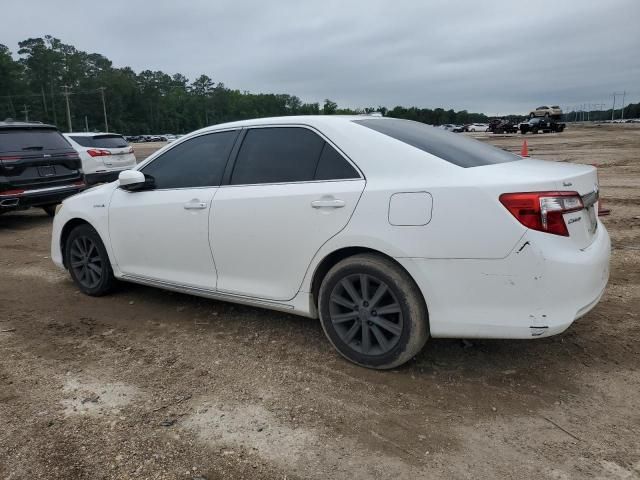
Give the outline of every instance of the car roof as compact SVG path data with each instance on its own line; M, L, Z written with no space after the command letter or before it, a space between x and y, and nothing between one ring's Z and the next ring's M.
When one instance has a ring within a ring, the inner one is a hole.
M98 136L111 135L118 136L122 136L118 133L110 132L72 132L70 133L63 133L64 137L73 136L91 137Z
M54 125L44 124L40 122L27 122L8 120L4 121L0 121L0 128L5 129L9 129L13 128L20 129L28 128L49 129L53 129L58 130Z
M313 128L319 132L358 166L369 182L382 183L400 181L404 189L410 187L414 180L417 188L423 180L419 173L423 172L438 176L438 172L448 172L459 167L428 153L361 124L356 123L359 119L373 122L404 121L411 123L421 123L407 120L367 115L309 115L301 116L273 117L244 120L210 126L190 133L182 138L176 143L169 144L148 157L145 161L138 165L139 169L144 168L146 164L169 149L194 136L237 128L271 126L297 126ZM389 161L390 158L401 158L403 161ZM441 130L436 127L430 126L430 128Z
M298 125L306 125L319 128L328 125L344 124L356 120L366 118L372 118L383 119L383 117L378 117L366 115L304 115L300 116L288 116L259 118L243 120L213 125L199 130L198 132L214 131L222 129L233 128L238 128L254 126L277 125L295 124Z

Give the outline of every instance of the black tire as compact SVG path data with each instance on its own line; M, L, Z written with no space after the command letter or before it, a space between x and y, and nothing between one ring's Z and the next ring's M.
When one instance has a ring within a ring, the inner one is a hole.
M321 325L327 337L336 350L349 361L364 367L379 369L390 369L405 363L416 355L423 347L429 336L428 313L422 294L413 280L393 261L375 254L359 254L340 261L326 275L321 284L318 303ZM384 315L375 309L385 310Z
M535 116L535 115L532 111L529 116L529 118L534 118Z
M548 119L550 115L549 114L547 111L545 114L545 118L547 118Z
M116 282L107 252L99 235L91 226L86 224L75 227L68 236L64 248L65 264L74 282L83 293L92 296L103 296L112 290Z
M57 204L53 204L55 205L47 205L42 207L42 208L48 216L53 218L55 216L55 212Z

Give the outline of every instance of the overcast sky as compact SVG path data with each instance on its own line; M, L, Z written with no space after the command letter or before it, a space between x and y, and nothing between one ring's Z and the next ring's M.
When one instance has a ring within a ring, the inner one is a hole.
M390 107L397 105L465 109L490 114L523 113L540 104L572 105L591 103L611 104L613 91L627 91L627 101L640 101L640 1L634 0L435 1L411 0L288 0L110 1L31 0L3 2L0 41L16 53L19 40L51 34L83 51L102 53L119 66L184 73L191 80L202 72L229 87L256 92L290 93L308 102L330 98L342 106L359 107L383 105Z

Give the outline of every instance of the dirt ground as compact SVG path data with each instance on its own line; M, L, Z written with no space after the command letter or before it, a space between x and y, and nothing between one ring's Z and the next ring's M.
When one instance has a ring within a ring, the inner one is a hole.
M602 302L561 336L527 341L490 341L430 340L423 352L406 366L390 372L370 371L347 363L332 350L317 322L289 315L126 284L110 297L92 298L80 294L64 271L58 271L49 258L51 220L38 210L0 215L0 479L220 479L501 478L610 478L619 479L640 478L640 127L616 126L570 127L565 133L527 136L531 155L545 159L599 164L602 195L612 214L604 219L613 241L611 280ZM477 134L479 138L518 152L523 136ZM137 156L143 158L159 145L136 145Z

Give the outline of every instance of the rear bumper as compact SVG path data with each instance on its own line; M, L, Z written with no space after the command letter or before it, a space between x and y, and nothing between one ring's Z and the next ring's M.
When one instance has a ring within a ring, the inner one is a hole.
M0 211L4 211L24 209L31 207L35 207L56 204L61 202L66 198L80 192L86 188L86 185L79 186L71 183L71 185L66 185L51 187L44 187L25 191L19 194L9 194L0 192Z
M397 259L414 278L424 295L428 306L431 332L432 337L475 338L526 338L550 336L566 330L573 322L593 309L603 295L609 276L610 238L601 222L595 238L590 247L580 250L558 241L557 237L538 232L528 231L510 255L499 260L452 259L448 260L414 259Z

